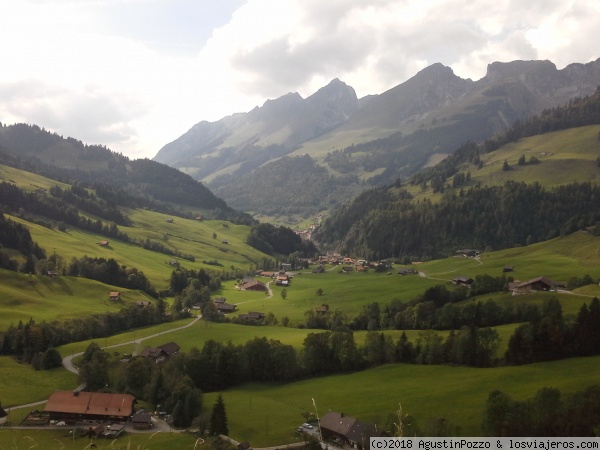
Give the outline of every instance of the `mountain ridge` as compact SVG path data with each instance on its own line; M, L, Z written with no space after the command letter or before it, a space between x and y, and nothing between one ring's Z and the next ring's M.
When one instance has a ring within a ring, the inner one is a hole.
M485 77L475 81L457 76L450 67L437 63L425 68L406 81L380 94L358 99L353 88L336 78L304 100L298 93L289 93L277 99L269 100L247 113L238 113L215 122L201 122L159 151L153 159L178 168L200 180L234 207L260 212L262 199L256 198L236 204L235 192L246 191L253 182L254 171L284 156L310 156L332 176L354 176L367 186L378 186L408 177L425 166L434 155L445 156L469 140L480 142L505 129L517 120L522 120L547 108L564 104L574 97L590 95L600 83L600 58L588 63L573 63L560 70L550 61L518 61L489 63ZM280 187L273 185L268 188L275 190ZM336 166L327 161L339 161ZM294 185L289 189L302 189Z

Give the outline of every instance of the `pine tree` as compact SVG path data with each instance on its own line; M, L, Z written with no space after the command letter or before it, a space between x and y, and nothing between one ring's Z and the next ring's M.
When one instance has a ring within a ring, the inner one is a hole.
M228 423L225 405L221 394L219 394L215 403L213 407L211 416L210 421L210 427L212 435L228 435L229 432L228 427Z

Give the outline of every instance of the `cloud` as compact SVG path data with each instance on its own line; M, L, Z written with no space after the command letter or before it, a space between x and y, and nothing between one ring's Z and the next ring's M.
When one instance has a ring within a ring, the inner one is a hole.
M293 91L307 97L336 77L351 85L359 96L380 93L401 83L426 66L439 62L451 67L458 76L480 79L490 62L520 59L549 59L561 68L572 62L587 62L599 57L596 42L600 42L600 4L594 0L534 0L522 3L516 0L368 0L225 0L221 2L199 2L195 0L25 0L0 3L0 40L4 42L0 75L0 122L26 121L90 143L104 144L133 157L151 156L202 120L214 121L236 112L246 112L270 99Z

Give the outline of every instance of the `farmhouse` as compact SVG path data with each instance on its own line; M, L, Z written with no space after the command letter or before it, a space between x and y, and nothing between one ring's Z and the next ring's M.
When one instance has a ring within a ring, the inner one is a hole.
M107 240L100 240L102 241L98 242L98 245L105 247L109 245L109 241Z
M321 431L324 439L328 439L349 447L361 449L369 449L369 443L370 437L376 437L380 435L374 425L362 422L353 417L347 416L343 413L339 413L331 411L321 418L320 423Z
M557 283L548 278L544 276L541 276L527 281L512 285L513 294L520 294L533 292L538 291L548 291L556 289Z
M120 293L119 291L115 291L113 292L109 292L108 296L111 301L116 301L120 300Z
M453 279L453 283L456 285L461 285L470 286L474 281L473 279L468 277L462 276L458 276Z
M261 312L249 312L246 314L239 314L238 317L240 319L246 319L255 320L257 321L265 318L265 314Z
M141 357L145 357L153 359L157 363L173 355L178 353L180 348L179 345L174 342L170 342L154 348L148 346L141 351L139 355Z
M125 422L130 418L134 410L135 398L128 394L120 394L89 392L70 391L57 391L52 394L45 406L44 411L49 413L51 420L60 420L70 423L86 420L96 420L100 421Z
M228 314L226 313L234 312L237 308L238 307L234 304L230 304L224 302L220 303L215 303L215 307L217 310L223 314Z
M145 308L151 305L151 301L138 301L137 300L136 305L141 308Z
M257 280L251 278L249 279L244 279L244 280L243 284L239 287L241 290L258 291L266 291L267 289L265 284Z
M327 313L329 309L329 305L325 304L320 305L315 307L315 311L320 314L325 314Z
M471 249L460 249L455 252L464 257L478 257L480 256L480 252L479 250Z

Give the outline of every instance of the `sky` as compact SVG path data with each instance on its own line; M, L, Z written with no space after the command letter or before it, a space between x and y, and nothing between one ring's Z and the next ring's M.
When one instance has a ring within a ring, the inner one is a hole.
M548 59L560 69L571 63L587 63L600 57L600 1L594 0L321 0L0 0L0 123L30 123L89 144L99 144L133 158L153 158L164 145L178 138L201 120L213 122L234 113L247 112L266 101L294 91L306 98L336 77L353 87L359 97L383 92L403 82L427 66L439 62L452 68L457 76L477 80L485 76L487 65L495 61Z

